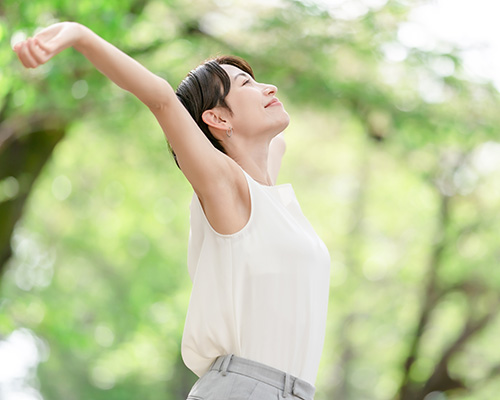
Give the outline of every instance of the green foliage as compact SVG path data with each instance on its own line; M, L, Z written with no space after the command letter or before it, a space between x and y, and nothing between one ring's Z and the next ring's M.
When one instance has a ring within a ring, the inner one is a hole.
M497 378L500 360L494 346L500 322L498 318L500 279L497 234L500 227L499 198L498 93L489 85L468 81L454 49L427 51L406 47L404 59L392 61L391 50L403 48L396 31L410 10L406 2L393 0L354 19L343 19L311 2L289 1L279 6L236 1L93 1L39 0L31 2L3 1L0 34L2 43L58 20L77 19L176 85L190 69L215 53L234 53L248 58L260 81L274 82L293 119L287 134L288 149L279 181L292 181L303 210L332 252L331 299L326 345L317 385L317 399L495 399L500 389ZM67 133L38 178L12 240L14 254L3 277L0 304L0 335L6 339L13 331L34 333L41 361L36 374L44 398L181 399L195 378L181 363L179 348L190 289L185 263L191 189L168 155L166 143L153 117L137 101L110 84L78 54L70 49L41 69L23 72L7 45L0 46L0 109L6 104L0 124L0 134L6 123L35 115L54 115L67 122ZM15 184L22 178L0 175L0 205L16 197Z

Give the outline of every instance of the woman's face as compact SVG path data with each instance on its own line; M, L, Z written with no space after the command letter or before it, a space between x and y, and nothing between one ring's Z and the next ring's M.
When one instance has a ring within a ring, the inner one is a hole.
M289 124L289 116L281 103L276 97L277 88L272 85L259 83L254 80L250 75L236 67L229 65L221 65L228 74L231 80L231 88L225 100L234 114L229 117L231 126L236 134L262 134L266 136L273 137L284 130Z

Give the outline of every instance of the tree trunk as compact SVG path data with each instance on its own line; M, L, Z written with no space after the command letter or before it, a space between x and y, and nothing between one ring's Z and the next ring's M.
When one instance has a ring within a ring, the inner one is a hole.
M20 220L25 205L34 182L51 155L56 145L64 136L67 129L68 123L59 116L52 114L34 115L28 117L21 116L8 119L0 123L0 280L5 270L6 264L12 254L11 239L16 223Z

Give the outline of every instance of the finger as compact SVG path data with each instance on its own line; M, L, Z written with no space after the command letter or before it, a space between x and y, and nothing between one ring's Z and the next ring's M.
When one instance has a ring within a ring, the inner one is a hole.
M37 38L35 38L36 43L40 48L42 50L46 53L49 54L51 54L53 50L52 48L53 47L49 45L44 41Z
M19 50L22 44L22 42L18 42L14 44L12 48L14 52L15 50L16 54Z
M44 51L39 47L37 39L34 39L30 41L29 40L28 44L31 56L35 60L37 64L36 66L37 66L46 62L48 58L47 57Z
M28 68L34 68L38 65L37 63L31 54L30 49L30 43L32 39L28 39L24 44L18 54L24 66Z
M24 56L26 43L24 41L17 44L16 52L19 59L23 65L24 67L29 68L29 66L26 62L26 57Z

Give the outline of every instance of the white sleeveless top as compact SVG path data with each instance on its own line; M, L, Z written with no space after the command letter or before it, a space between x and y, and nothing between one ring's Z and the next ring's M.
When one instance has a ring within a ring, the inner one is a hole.
M182 355L186 366L199 376L203 375L218 356L232 354L268 365L300 378L314 385L324 341L328 298L330 259L326 248L302 213L291 185L265 186L258 183L245 173L248 182L251 200L251 214L248 222L239 232L229 235L219 234L211 227L195 193L191 205L191 228L188 251L188 270L193 283L193 287L182 340Z

